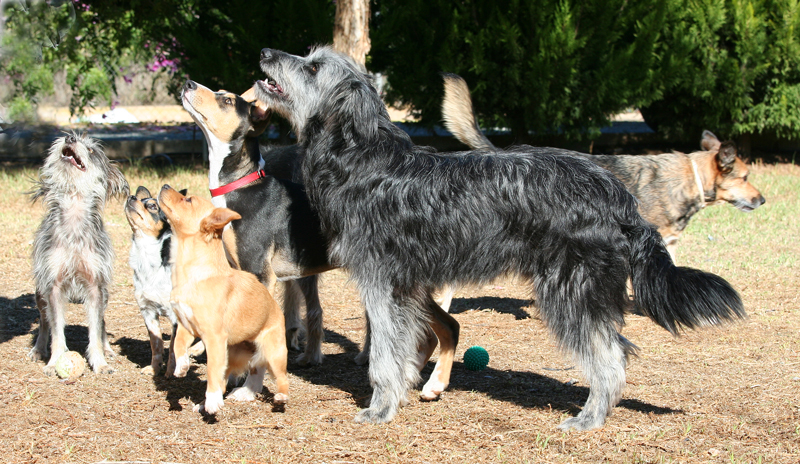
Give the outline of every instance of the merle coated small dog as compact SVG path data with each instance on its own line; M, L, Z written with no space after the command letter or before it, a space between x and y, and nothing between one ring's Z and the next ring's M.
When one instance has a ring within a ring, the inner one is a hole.
M129 188L124 176L107 158L98 142L84 135L72 133L54 141L40 171L37 186L32 193L32 201L41 200L45 210L44 218L35 235L32 252L36 302L40 313L40 328L35 344L28 355L31 360L44 360L48 355L48 343L51 339L49 360L44 369L45 374L54 375L57 358L68 350L64 334L66 306L68 302L83 303L87 315L89 340L86 356L95 373L113 373L105 358L106 354L113 356L107 337L104 315L108 300L108 287L112 281L114 254L112 244L103 222L103 212L106 202L112 197L128 194Z
M164 346L159 320L160 316L167 318L172 326L171 338L174 342L177 327L177 318L170 304L170 293L172 289L170 254L172 242L172 230L157 202L146 187L139 186L135 194L129 197L125 205L125 214L132 231L132 235L129 264L133 272L134 294L149 335L151 351L151 363L142 369L142 374L155 375L160 372L163 360ZM204 348L201 341L190 350L192 357L201 354ZM186 190L182 190L182 194L186 195ZM175 366L173 361L169 366ZM167 372L168 377L173 372Z
M370 378L374 389L370 405L355 417L360 422L386 422L393 418L411 386L419 381L418 350L429 324L440 310L430 293L443 285L484 282L509 273L529 279L542 317L562 348L574 357L592 386L583 411L561 424L561 428L584 430L600 427L623 394L627 358L636 348L618 332L630 307L625 281L631 276L636 308L672 333L745 316L740 296L726 281L716 275L674 265L657 231L637 213L635 198L609 172L566 150L522 146L488 155L477 151L448 157L414 145L408 136L394 125L371 81L349 58L323 46L302 57L263 48L260 65L267 78L256 83L256 97L289 119L305 152L303 172L309 199L320 217L322 229L330 241L331 259L348 270L357 285L371 325ZM447 367L440 356L436 369Z

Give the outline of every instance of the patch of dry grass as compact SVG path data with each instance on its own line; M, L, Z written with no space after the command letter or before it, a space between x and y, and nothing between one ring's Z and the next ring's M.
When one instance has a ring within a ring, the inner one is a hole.
M631 316L623 332L643 350L628 368L628 385L623 400L603 429L584 433L562 433L555 426L578 411L589 390L580 373L556 349L530 304L528 287L511 279L458 292L452 309L462 328L458 357L471 345L483 345L492 356L487 370L468 372L460 362L455 365L451 386L439 402L423 403L413 398L390 425L355 425L351 419L371 394L366 369L351 362L363 337L363 312L354 289L342 272L327 272L321 288L326 327L325 364L305 370L290 362L291 400L284 413L274 413L266 397L252 404L227 403L215 421L207 421L192 411L192 404L203 400L205 368L202 357L185 379L147 378L138 371L150 361L147 335L132 294L131 273L127 265L130 232L119 201L110 203L105 217L117 251L116 275L106 319L116 357L111 363L117 372L107 377L88 373L72 385L42 375L42 364L25 360L38 326L29 261L30 243L42 210L16 193L29 189L24 178L36 175L33 169L0 172L0 212L6 233L0 252L0 387L0 444L3 462L95 462L100 461L193 462L354 462L766 462L795 463L800 455L800 330L798 225L800 169L792 165L755 166L752 179L768 199L765 206L745 215L726 205L708 208L694 219L681 242L678 255L680 263L718 272L742 292L750 319L729 327L689 333L675 339L643 317ZM123 169L133 189L141 183L154 191L164 183L206 195L206 173L202 168L161 171L127 166ZM70 348L83 351L88 340L81 306L70 306L67 335Z

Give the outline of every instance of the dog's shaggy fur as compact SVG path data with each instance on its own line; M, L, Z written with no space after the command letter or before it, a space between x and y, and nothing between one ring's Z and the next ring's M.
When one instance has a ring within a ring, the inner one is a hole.
M370 81L353 62L328 48L317 48L304 58L269 49L262 50L260 67L267 77L257 83L257 97L290 120L306 153L303 166L309 199L317 210L330 244L331 259L348 269L357 284L371 324L370 376L374 391L369 408L361 411L356 419L363 422L391 421L409 388L419 381L418 351L435 308L430 291L447 284L485 282L505 273L529 278L543 319L562 348L574 356L592 387L581 414L562 423L561 428L583 430L600 427L623 393L627 358L636 348L618 333L629 305L625 281L631 276L638 309L671 332L745 316L741 300L733 288L719 276L674 266L657 232L638 215L635 200L610 173L564 150L523 146L489 156L476 152L447 157L413 145L409 137L394 125Z
M64 333L66 304L83 302L87 315L89 342L86 353L89 363L95 372L109 373L114 371L107 364L104 353L113 354L107 340L104 317L112 275L114 255L110 238L104 227L102 216L105 204L112 196L128 195L128 184L120 171L110 163L97 142L86 136L79 136L74 133L55 140L41 169L37 187L32 193L32 201L41 200L45 210L43 221L35 235L32 254L37 306L40 312L40 326L35 345L29 353L31 360L42 360L47 357L48 343L52 337L49 361L43 370L49 375L55 374L55 362L67 349Z

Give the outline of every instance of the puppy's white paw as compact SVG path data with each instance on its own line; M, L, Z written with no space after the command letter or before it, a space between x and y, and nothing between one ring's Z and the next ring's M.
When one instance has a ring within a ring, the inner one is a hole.
M288 403L288 395L283 393L276 393L274 396L273 400L273 404L278 405L284 405Z
M220 411L224 404L222 392L207 392L205 401L200 404L195 406L193 409L196 412L205 412L210 415L213 415Z
M226 395L228 399L241 402L248 402L256 400L256 393L251 390L248 387L244 386L233 389L230 394Z
M176 359L174 371L171 373L176 377L185 377L188 372L191 363L188 354Z

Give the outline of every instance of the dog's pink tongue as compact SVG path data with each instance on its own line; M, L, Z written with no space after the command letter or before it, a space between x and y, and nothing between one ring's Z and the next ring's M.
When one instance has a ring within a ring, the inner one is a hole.
M271 82L267 82L267 88L271 91L277 93L283 93L283 90L281 86L275 82L273 81L269 81Z

